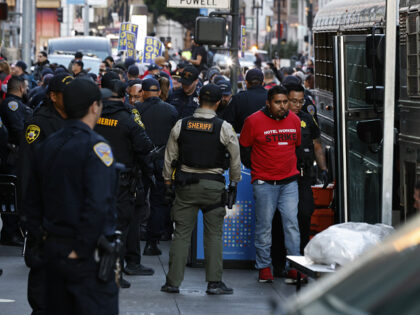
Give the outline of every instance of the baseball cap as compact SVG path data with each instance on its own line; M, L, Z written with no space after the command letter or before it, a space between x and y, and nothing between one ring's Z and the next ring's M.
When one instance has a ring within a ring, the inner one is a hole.
M133 64L128 67L128 74L131 76L135 76L136 78L139 74L139 67L138 69L137 65Z
M264 81L264 77L263 73L260 69L256 68L252 68L254 69L249 70L246 74L245 80L249 82L254 81L258 81L262 82Z
M181 74L181 79L178 81L182 84L187 86L192 84L198 78L199 74L198 70L194 67L196 66L189 65L185 67L183 72Z
M115 80L120 80L118 74L112 71L109 72L108 72L102 77L101 84L102 88L107 88L111 90L113 89Z
M160 85L158 81L156 79L152 78L149 78L142 81L142 87L143 91L160 91Z
M204 85L200 90L199 95L200 99L201 99L212 102L217 102L221 100L222 95L222 91L220 87L214 84L209 83L211 84Z
M89 80L72 80L69 84L64 87L63 94L64 108L69 118L80 117L80 113L83 112L92 105L93 102L98 101L102 99L109 98L112 94L110 90L104 89L100 90L98 86L93 82Z
M135 62L134 58L130 57L129 57L125 59L124 64L125 68L129 69L128 68L132 65L136 63Z
M160 70L161 68L156 64L153 64L149 65L148 69L149 71L156 70Z
M82 61L80 60L74 60L73 63L76 64L78 64L83 70L84 65Z
M44 69L41 73L41 77L43 77L48 74L54 74L54 73L51 68L48 68Z
M74 78L66 73L60 73L55 75L50 79L50 81L48 87L48 92L63 92L65 87L71 82L72 82Z
M232 94L231 89L231 85L229 81L225 80L220 80L219 82L218 80L217 86L219 86L222 92L222 95L230 95Z
M25 72L27 68L27 66L25 62L23 61L18 61L17 63L16 61L15 67L19 67Z
M292 75L289 75L285 77L282 83L283 86L294 85L300 85L302 83L300 78L297 77Z

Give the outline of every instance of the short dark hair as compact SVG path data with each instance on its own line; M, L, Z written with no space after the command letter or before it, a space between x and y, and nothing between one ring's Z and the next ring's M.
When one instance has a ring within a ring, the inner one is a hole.
M285 86L286 90L287 88L288 94L293 91L296 92L300 92L304 93L304 91L305 91L303 86L299 84L286 84Z
M257 80L253 80L251 81L247 81L251 88L252 87L262 85L262 82L264 81Z
M283 86L277 85L268 90L268 101L271 102L271 101L274 97L274 95L281 94L288 95L288 92Z
M9 80L7 84L7 93L18 91L21 86L25 84L25 78L24 80L23 76L12 76Z
M40 54L44 56L45 57L47 57L47 53L44 51L40 51Z

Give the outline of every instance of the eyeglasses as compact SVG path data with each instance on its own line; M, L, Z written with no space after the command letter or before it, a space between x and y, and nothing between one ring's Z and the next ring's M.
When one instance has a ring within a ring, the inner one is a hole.
M277 100L279 101L274 101L275 104L280 104L287 105L289 101L290 100Z
M301 100L293 99L289 99L289 100L292 104L296 104L300 103L298 104L303 105L305 103L305 99L299 99Z

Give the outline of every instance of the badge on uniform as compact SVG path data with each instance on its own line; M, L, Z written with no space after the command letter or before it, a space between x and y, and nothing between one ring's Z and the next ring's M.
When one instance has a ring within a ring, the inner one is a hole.
M114 161L112 152L110 146L104 142L98 142L93 148L93 149L95 153L108 168L113 162Z
M313 117L315 114L315 107L312 105L308 105L307 108L307 112L311 114Z
M301 123L301 128L306 128L307 125L306 122L302 120Z
M145 127L142 121L141 120L141 116L139 112L136 108L133 108L131 111L134 116L134 121L140 126L144 129L145 129Z
M10 110L15 111L18 109L19 105L16 101L12 101L8 103L8 106Z
M26 128L25 138L28 143L29 144L33 143L38 137L40 134L40 130L39 126L31 124Z

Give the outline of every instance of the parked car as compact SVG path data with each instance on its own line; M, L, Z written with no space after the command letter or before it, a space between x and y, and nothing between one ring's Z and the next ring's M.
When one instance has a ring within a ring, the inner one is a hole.
M69 54L73 55L78 51L82 52L85 55L91 57L96 57L102 60L108 56L112 56L112 48L110 39L104 37L86 36L77 36L75 37L69 37L53 38L48 41L48 54Z

